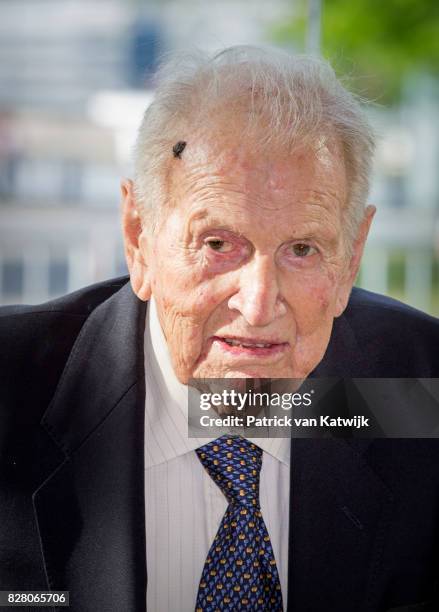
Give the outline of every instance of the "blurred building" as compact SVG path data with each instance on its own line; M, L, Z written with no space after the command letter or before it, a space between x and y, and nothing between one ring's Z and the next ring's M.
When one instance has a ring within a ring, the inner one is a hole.
M390 294L423 310L439 315L439 183L437 171L439 163L439 113L437 102L439 95L438 83L426 77L420 77L409 83L404 100L398 109L376 109L370 116L378 134L378 144L375 161L374 178L370 200L378 208L364 256L360 280L363 287L379 292Z
M151 81L160 54L190 46L211 50L234 44L258 44L268 42L270 24L280 20L289 8L289 0L161 0L62 0L1 0L0 5L0 245L0 303L36 303L99 280L126 272L118 220L119 179L130 172L130 154L137 126L152 96ZM360 278L362 286L394 295L422 308L439 312L439 298L434 297L435 249L438 242L437 216L439 192L436 170L439 159L438 113L435 106L436 86L427 80L409 86L405 104L398 110L374 110L372 119L382 136L378 151L372 200L379 208Z
M0 77L2 84L0 91L0 299L1 303L42 301L88 283L125 272L118 219L118 197L122 158L129 147L124 138L127 130L139 121L149 98L144 90L154 70L161 42L159 29L153 11L140 15L133 4L113 1L100 1L4 0L0 4ZM115 116L108 122L113 108L102 108L102 103L112 103L112 97L98 97L100 92L125 92L128 123ZM103 120L95 118L100 103Z

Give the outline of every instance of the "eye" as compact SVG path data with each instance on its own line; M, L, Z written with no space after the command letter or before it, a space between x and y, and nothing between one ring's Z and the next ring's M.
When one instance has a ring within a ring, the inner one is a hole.
M316 251L317 250L313 247L305 243L297 243L291 246L292 250L295 256L300 257L306 257L311 255L315 253Z
M222 253L227 253L232 251L233 247L231 243L221 239L210 239L205 241L205 244L207 244L211 250Z

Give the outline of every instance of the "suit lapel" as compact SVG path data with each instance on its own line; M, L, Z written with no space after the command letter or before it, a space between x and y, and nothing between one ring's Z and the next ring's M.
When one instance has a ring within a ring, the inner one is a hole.
M132 294L130 286L126 286L91 313L76 341L53 401L42 419L42 425L63 452L64 460L46 479L34 494L34 504L49 588L70 591L71 610L84 612L109 609L145 611L146 575L144 512L144 403L143 336L146 307Z

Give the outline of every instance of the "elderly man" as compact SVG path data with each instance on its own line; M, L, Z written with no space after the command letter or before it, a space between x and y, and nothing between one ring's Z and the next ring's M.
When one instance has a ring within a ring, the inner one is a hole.
M4 309L2 316L1 507L0 590L69 590L72 611L178 612L251 610L337 612L432 609L438 577L439 445L433 440L313 440L259 439L230 436L203 442L187 436L187 384L192 378L437 377L438 321L399 303L352 287L375 209L366 205L373 139L359 103L340 85L329 66L314 59L249 48L233 48L210 59L197 57L164 67L155 98L140 127L135 158L135 179L122 184L125 248L130 278L105 282L41 306Z

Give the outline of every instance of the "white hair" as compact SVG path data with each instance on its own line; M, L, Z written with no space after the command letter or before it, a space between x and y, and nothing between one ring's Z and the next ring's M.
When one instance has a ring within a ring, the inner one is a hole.
M342 148L348 183L348 198L344 222L349 244L353 242L364 213L368 190L374 144L373 134L360 100L341 85L330 65L323 60L302 55L291 55L278 49L241 46L234 46L210 57L200 52L176 57L164 63L157 74L157 87L154 100L145 113L137 138L134 163L134 180L136 199L141 211L149 217L150 222L154 227L158 210L168 200L167 180L173 161L172 147L187 134L194 134L200 129L219 129L224 121L224 111L236 114L242 122L242 131L238 136L241 142L247 137L253 151L255 145L271 149L290 151L295 147L316 142L329 135L334 136Z

